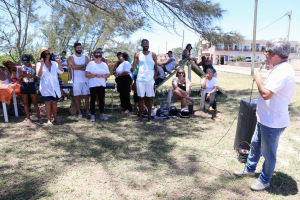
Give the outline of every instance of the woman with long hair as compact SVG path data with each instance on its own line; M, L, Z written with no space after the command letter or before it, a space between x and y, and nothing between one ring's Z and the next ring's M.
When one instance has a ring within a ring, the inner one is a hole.
M182 60L191 60L195 62L196 64L197 62L197 58L192 58L191 55L192 46L191 44L187 44L186 48L183 50L182 55Z
M176 74L176 78L173 79L172 84L174 89L173 92L173 97L178 100L181 100L181 108L182 108L186 107L187 101L188 100L192 103L196 102L195 101L193 98L189 97L189 93L191 86L189 79L185 78L185 73L184 69L180 68L181 69L178 69Z
M12 78L14 83L18 82L20 78L20 73L19 75L18 70L21 66L19 64L13 63L13 62L9 60L6 60L2 62L3 66L4 64L5 70Z
M116 72L118 79L119 90L121 102L121 104L124 110L125 110L124 114L129 114L130 110L132 110L130 102L130 88L132 81L130 74L131 67L132 67L130 63L131 62L129 56L125 51L120 57L120 61L121 63L116 70Z
M50 55L52 52L52 50L45 47L44 47L39 51L38 56L41 62L37 63L36 67L37 75L41 79L40 84L40 91L42 95L45 102L45 104L47 115L48 120L47 124L48 124L52 125L51 118L51 108L52 106L54 120L53 121L57 122L61 121L57 119L57 104L58 98L62 97L61 96L61 92L58 79L58 75L56 74L62 74L63 72L62 66L61 66L59 57L55 57L55 61L51 61L50 59Z
M21 83L21 93L24 105L24 108L27 118L24 120L31 123L32 122L30 117L29 110L30 110L29 105L28 97L30 94L31 103L33 103L38 119L41 120L39 108L37 102L36 86L35 85L34 78L37 78L36 73L36 65L34 64L30 64L31 56L32 55L25 54L21 56L21 60L23 64L22 67L18 68L18 74L20 74L20 78L19 82Z
M104 114L104 99L106 83L106 79L110 77L110 73L107 65L105 62L101 61L102 55L102 51L101 53L98 49L93 53L94 55L94 61L89 62L86 68L86 72L85 76L90 79L89 80L89 84L91 100L90 104L91 116L91 122L95 122L95 107L96 97L98 93L98 95L100 114L100 119L104 120L108 120L108 119Z

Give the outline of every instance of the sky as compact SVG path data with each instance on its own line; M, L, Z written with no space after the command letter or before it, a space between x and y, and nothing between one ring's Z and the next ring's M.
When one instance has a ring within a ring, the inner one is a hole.
M284 16L284 15L292 9L289 41L296 41L300 42L300 0L258 0L257 15L257 31L263 28L275 21L283 16L284 17L268 27L258 32L256 36L256 40L269 40L273 38L286 38L288 26L288 15ZM223 16L223 19L214 22L214 25L220 26L224 32L236 31L245 36L246 40L253 40L254 9L255 5L255 0L212 0L213 4L219 2L222 9L226 10ZM153 30L149 32L140 30L136 32L131 36L130 40L135 41L141 38L145 38L149 40L150 50L156 53L162 53L166 53L166 41L167 43L167 51L177 47L182 47L182 31L184 30L184 47L189 43L193 44L198 41L198 35L190 31L183 27L180 27L176 30L181 34L180 36L174 33L171 33L153 22Z

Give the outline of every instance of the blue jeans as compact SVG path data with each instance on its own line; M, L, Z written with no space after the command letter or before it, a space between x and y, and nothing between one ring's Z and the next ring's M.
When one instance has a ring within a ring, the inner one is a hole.
M257 164L262 154L265 159L264 163L262 167L260 177L259 175L259 180L260 182L265 184L270 182L275 168L276 162L276 154L280 136L286 128L271 128L263 125L258 122L257 121L256 127L251 143L252 147L251 147L247 161L246 171L251 172L255 172Z

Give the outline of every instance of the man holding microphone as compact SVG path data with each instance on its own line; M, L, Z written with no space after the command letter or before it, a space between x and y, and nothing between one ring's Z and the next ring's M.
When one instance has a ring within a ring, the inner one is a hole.
M269 75L264 83L261 81L261 72L257 71L254 75L254 79L257 85L259 92L257 107L257 122L256 129L252 138L251 147L247 161L246 168L239 171L234 171L235 176L255 176L255 170L261 156L262 155L265 159L257 182L250 187L253 190L258 191L266 189L270 187L270 183L276 164L276 156L280 135L282 134L286 127L290 125L288 106L290 103L294 93L295 87L295 74L292 65L288 62L288 58L291 47L287 40L280 39L273 39L267 43L267 46L264 52L267 60L267 64L270 64L270 69L273 68Z

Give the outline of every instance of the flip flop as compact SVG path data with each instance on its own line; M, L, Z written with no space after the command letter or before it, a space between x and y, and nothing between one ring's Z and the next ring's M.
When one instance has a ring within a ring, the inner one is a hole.
M144 121L142 120L136 120L135 123L142 123Z
M148 120L148 121L150 124L154 124L156 123L152 120Z

